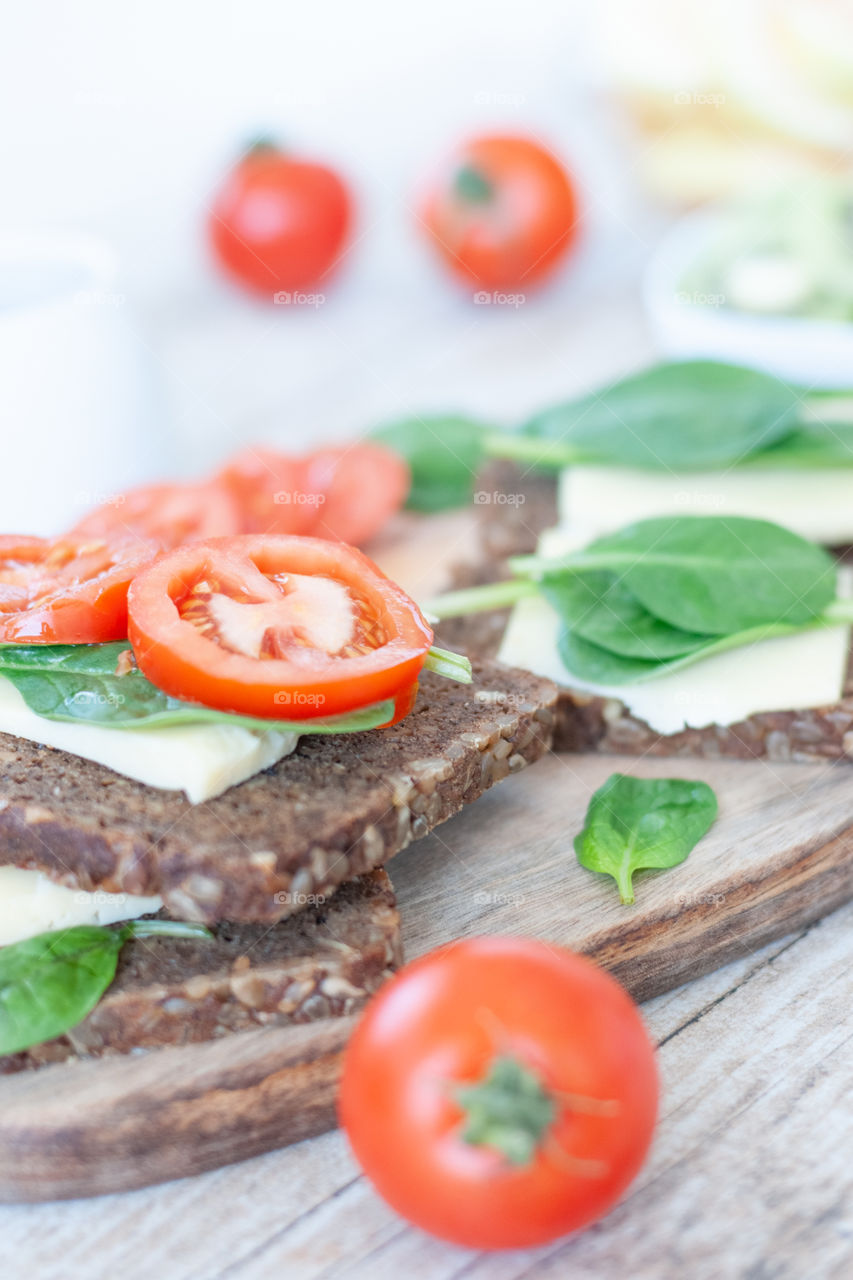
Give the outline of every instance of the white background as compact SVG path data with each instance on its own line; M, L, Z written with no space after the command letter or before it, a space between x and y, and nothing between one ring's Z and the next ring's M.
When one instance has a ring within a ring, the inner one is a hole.
M243 441L261 437L299 444L356 431L401 413L460 407L509 422L621 365L617 329L610 344L584 342L608 298L634 280L658 229L635 196L628 159L598 88L582 7L569 0L533 0L527 4L440 0L417 6L391 2L291 4L260 0L229 4L154 0L133 7L99 0L37 0L7 13L0 56L2 220L6 227L68 227L100 235L116 245L122 261L121 288L165 387L168 410L152 430L163 427L162 470L197 470ZM585 211L584 241L571 264L545 292L516 309L474 307L470 295L446 278L419 234L413 210L419 186L442 154L467 133L490 129L529 130L565 157L581 185ZM244 298L214 274L204 242L205 209L229 161L260 131L272 132L294 149L329 160L351 179L359 207L357 240L324 305L315 311L262 305Z

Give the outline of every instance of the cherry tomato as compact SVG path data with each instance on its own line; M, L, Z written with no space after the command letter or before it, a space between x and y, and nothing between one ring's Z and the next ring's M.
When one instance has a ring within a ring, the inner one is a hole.
M137 538L111 542L98 538L65 537L53 540L8 535L0 537L0 642L24 644L95 643L124 639L127 635L127 596L130 580L157 555L158 546Z
M302 719L333 716L398 697L416 681L432 641L432 632L415 604L367 558L352 547L311 538L276 535L246 535L192 544L165 554L133 581L129 595L129 637L140 669L154 684L171 695L227 711L274 719Z
M292 157L265 140L252 147L227 177L214 200L209 219L209 236L215 255L227 272L244 286L271 299L277 291L305 290L323 281L336 266L342 254L352 222L352 202L345 183L334 171L322 165Z
M477 1249L521 1248L541 1244L595 1221L616 1202L640 1169L650 1144L656 1118L658 1087L654 1052L635 1005L608 974L570 951L531 940L493 937L462 941L408 964L370 1003L346 1050L339 1113L358 1161L381 1195L405 1218L442 1239Z
M187 542L217 536L227 536L241 531L241 513L235 497L222 484L206 483L202 484L165 484L142 486L118 494L112 499L87 514L72 530L72 536L89 537L109 537L135 534L157 542L167 550Z
M529 289L543 282L573 245L579 232L576 196L568 174L552 153L530 138L515 136L486 136L472 140L453 157L423 204L422 218L439 253L457 276L485 291Z
M307 460L290 456L274 449L257 446L249 448L232 458L215 479L230 493L238 508L241 533L305 534L313 532L317 524L321 496L309 488L307 473Z
M319 450L306 459L306 483L308 490L320 495L316 534L360 546L369 541L403 505L409 492L411 478L408 466L400 456L383 446L368 441L342 447Z

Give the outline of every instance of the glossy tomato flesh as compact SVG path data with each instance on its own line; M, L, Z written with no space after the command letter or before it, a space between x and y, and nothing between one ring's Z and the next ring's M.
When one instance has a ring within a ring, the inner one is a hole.
M95 537L68 537L49 539L8 535L0 537L0 642L21 644L100 643L127 637L127 597L130 580L154 559L159 547L138 537L117 542Z
M578 216L576 196L569 175L552 153L534 140L523 136L486 136L472 140L455 155L424 201L422 218L437 250L455 275L485 291L532 289L550 275L578 238Z
M354 548L317 539L282 535L246 535L192 544L162 556L133 582L129 596L129 637L140 669L157 687L174 696L230 712L279 720L325 718L399 697L415 683L432 642L432 632L415 604L369 560Z
M462 941L409 964L374 997L348 1045L340 1094L340 1119L362 1168L388 1203L411 1222L443 1239L477 1249L521 1248L541 1244L594 1222L617 1201L640 1169L651 1142L656 1117L658 1088L654 1051L636 1008L624 990L604 972L570 951L530 940L494 937ZM492 1145L469 1143L461 1136L466 1117L459 1098L459 1087L481 1083L498 1059L512 1059L532 1075L554 1106L554 1115L528 1163L514 1164Z

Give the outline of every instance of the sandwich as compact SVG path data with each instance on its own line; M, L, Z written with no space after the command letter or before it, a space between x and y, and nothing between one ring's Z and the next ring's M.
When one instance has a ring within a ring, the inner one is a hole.
M397 852L550 748L555 690L548 680L486 660L474 663L433 645L432 629L415 603L358 550L326 536L257 531L257 522L286 504L257 502L281 481L281 459L264 459L260 494L244 461L235 488L211 483L130 495L61 538L0 538L0 1074L199 1043L261 1027L281 1027L353 1014L401 962L399 919L385 863ZM359 514L338 490L335 520L354 529ZM236 520L240 531L221 534L222 522Z
M441 640L536 672L561 684L554 744L561 750L809 761L853 757L853 671L850 664L851 581L839 556L853 539L853 445L848 398L811 395L755 371L698 361L662 365L541 415L489 449L507 456L485 463L475 483L481 556L457 574L456 593L429 606L442 621ZM741 623L723 598L712 613L691 612L689 595L702 592L720 567L696 568L692 587L679 577L683 599L675 603L635 592L640 569L625 553L645 559L659 537L681 546L728 539L729 589L742 599ZM774 591L774 578L795 582L801 570L815 606ZM739 540L756 563L740 584L731 562ZM591 571L616 547L620 554L597 580ZM749 593L767 596L763 613Z

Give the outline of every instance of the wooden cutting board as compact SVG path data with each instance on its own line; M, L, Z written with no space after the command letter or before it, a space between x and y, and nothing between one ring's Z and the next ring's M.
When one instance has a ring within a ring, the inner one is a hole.
M390 864L400 904L406 953L410 959L442 944L480 933L520 933L583 950L616 975L637 999L647 999L816 919L853 896L853 768L849 765L790 765L735 761L637 760L562 755L548 757L534 768L510 778ZM353 1018L247 1033L219 1041L126 1058L65 1064L0 1079L0 1200L28 1201L100 1194L201 1172L318 1134L335 1125L334 1098L342 1053ZM611 879L581 869L571 849L592 792L615 770L641 775L702 778L714 787L720 800L720 819L684 865L669 871L637 875L635 906L622 907ZM470 528L456 517L433 526L416 559L424 595L441 587L440 566L470 547ZM413 572L398 552L396 574L405 581Z

